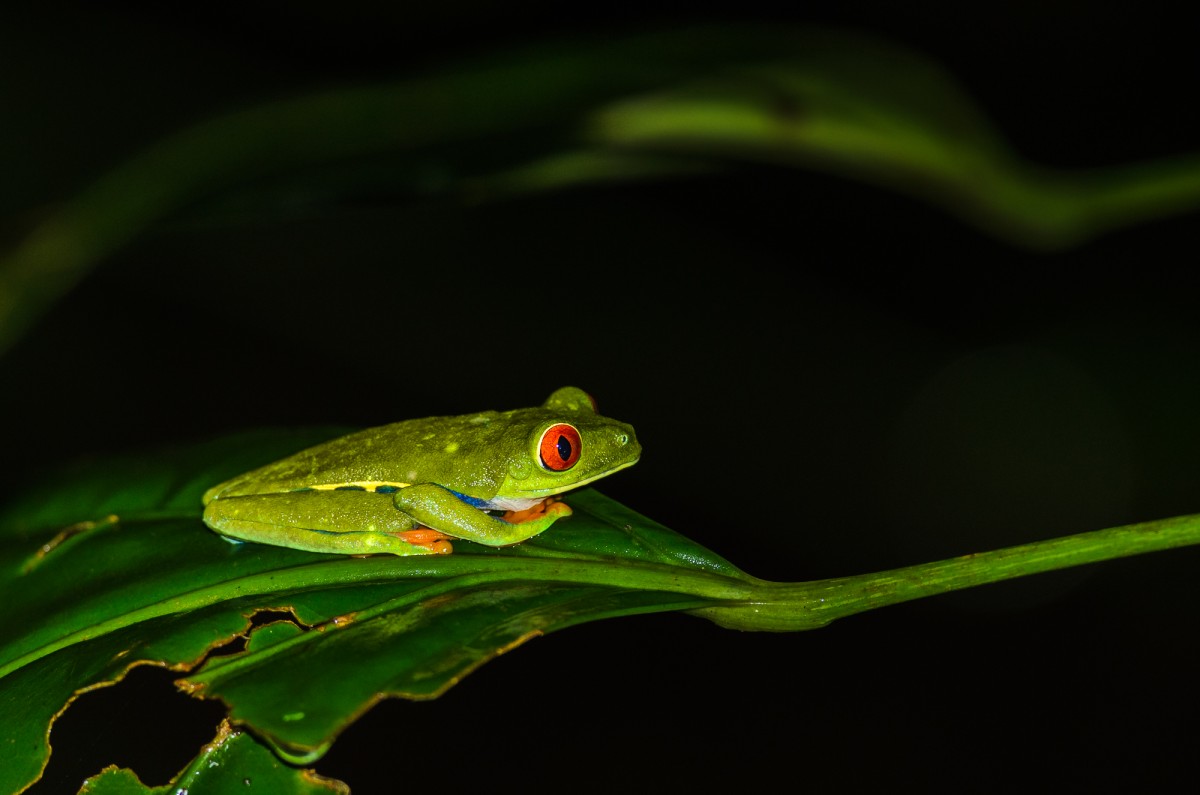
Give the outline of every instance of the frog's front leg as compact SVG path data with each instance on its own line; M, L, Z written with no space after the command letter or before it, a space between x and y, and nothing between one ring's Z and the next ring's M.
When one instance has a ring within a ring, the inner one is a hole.
M231 539L249 541L310 551L344 554L388 553L398 555L445 554L453 550L444 534L425 528L418 528L414 521L396 509L390 495L364 491L310 490L219 498L209 502L204 510L203 521L215 531Z
M506 546L526 540L544 531L559 519L572 514L569 506L560 502L548 503L542 512L525 521L512 522L493 516L466 502L452 491L434 483L421 483L399 490L392 495L396 508L421 525L460 538L489 546Z

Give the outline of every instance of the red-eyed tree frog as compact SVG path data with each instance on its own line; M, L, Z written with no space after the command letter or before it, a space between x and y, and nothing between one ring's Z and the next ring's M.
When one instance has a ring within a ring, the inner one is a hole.
M641 450L631 426L599 415L589 394L575 387L564 387L554 392L541 407L409 420L360 431L307 449L213 487L204 494L204 523L230 540L256 542L303 550L347 554L391 553L397 555L444 554L452 552L451 537L491 546L504 546L524 541L542 532L572 511L555 496L637 463Z

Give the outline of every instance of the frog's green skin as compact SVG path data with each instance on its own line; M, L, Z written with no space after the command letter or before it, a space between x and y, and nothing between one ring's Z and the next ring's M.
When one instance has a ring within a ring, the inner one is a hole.
M534 536L571 511L563 502L549 502L541 516L512 523L487 511L524 511L550 497L593 481L638 462L640 446L630 425L598 415L589 394L571 386L556 390L541 407L411 420L369 429L318 445L210 488L204 496L204 523L227 538L306 550L347 554L388 553L406 555L450 552L442 534L491 546L514 544ZM573 463L559 456L579 454ZM569 429L578 432L577 444Z

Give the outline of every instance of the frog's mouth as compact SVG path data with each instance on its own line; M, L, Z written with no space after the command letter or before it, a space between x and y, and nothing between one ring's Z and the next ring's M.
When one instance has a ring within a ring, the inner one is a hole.
M523 490L523 493L530 495L540 495L539 499L573 490L581 487L636 464L640 460L640 456L604 470L584 479L573 481L569 484L560 486L553 486L540 489L531 489Z

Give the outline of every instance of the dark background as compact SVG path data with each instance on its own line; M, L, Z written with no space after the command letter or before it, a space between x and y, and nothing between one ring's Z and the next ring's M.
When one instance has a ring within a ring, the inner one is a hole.
M1199 510L1200 324L1192 282L1196 215L1148 223L1060 253L1035 253L989 238L918 201L830 176L758 167L698 180L609 186L477 206L379 199L291 214L164 224L107 260L0 361L8 491L37 480L61 461L195 441L249 427L384 423L410 417L532 405L564 383L588 388L605 413L633 423L646 450L642 462L600 489L767 579L800 580L852 574ZM1195 769L1197 552L1178 550L949 595L845 619L821 631L781 635L735 633L680 614L627 618L574 628L498 658L433 703L383 702L345 733L317 769L367 793L436 786L458 790L504 782L537 790L784 786L829 791L903 785L952 791L1095 791L1167 785ZM561 4L394 6L386 3L207 5L201 10L55 2L0 10L0 196L6 241L114 164L180 126L258 99L395 76L503 48L571 35L601 36L695 22L825 23L879 34L935 58L975 98L1018 152L1037 163L1083 170L1189 151L1200 133L1194 29L1157 3L841 4L777 10L766 4L656 4L564 16ZM87 696L62 719L45 791L66 791L110 761L133 765L148 783L163 784L210 736L218 714L174 693L166 677L139 670L122 686Z

